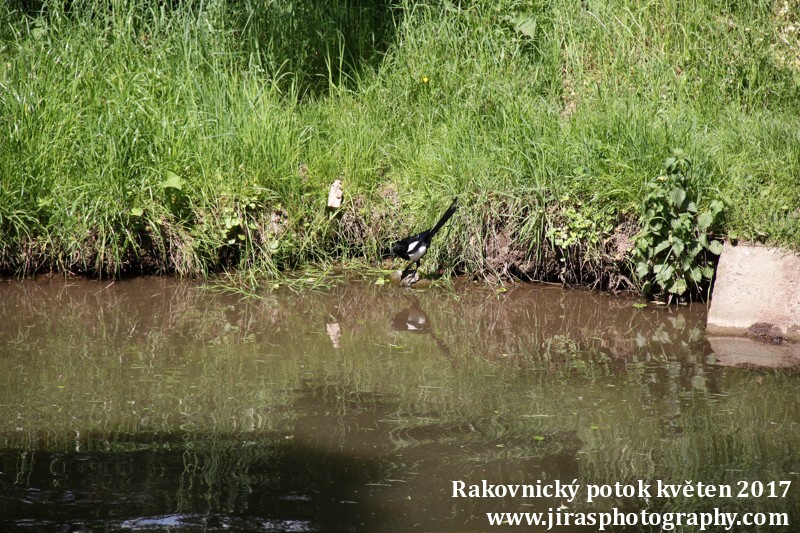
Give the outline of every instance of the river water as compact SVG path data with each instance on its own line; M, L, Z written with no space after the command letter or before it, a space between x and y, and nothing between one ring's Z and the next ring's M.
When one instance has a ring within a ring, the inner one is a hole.
M794 368L730 367L705 337L705 306L635 308L631 300L547 286L517 286L506 292L465 283L419 291L356 282L321 291L297 293L281 289L253 298L227 294L176 280L142 278L111 283L66 280L0 283L0 530L271 531L487 531L493 513L519 513L524 525L538 513L560 522L551 531L598 531L601 512L622 514L615 531L658 531L678 513L762 513L766 520L783 517L790 525L763 525L762 531L800 531L800 373ZM681 486L678 494L657 491L658 484ZM729 530L756 531L740 522Z

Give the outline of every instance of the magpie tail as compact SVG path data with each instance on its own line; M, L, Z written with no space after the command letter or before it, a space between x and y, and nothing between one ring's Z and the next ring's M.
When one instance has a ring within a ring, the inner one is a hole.
M455 198L450 206L433 228L429 232L428 238L430 239L434 236L456 211L458 206L457 207L458 198Z

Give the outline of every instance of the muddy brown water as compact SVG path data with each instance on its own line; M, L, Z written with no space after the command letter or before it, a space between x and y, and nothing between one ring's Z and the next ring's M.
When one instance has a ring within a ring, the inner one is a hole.
M545 286L520 286L501 294L484 287L435 288L422 292L357 282L310 294L275 291L257 299L221 294L192 284L160 279L137 279L119 282L2 282L0 295L0 529L44 530L429 531L487 531L490 513L620 513L737 512L783 513L790 526L762 528L766 531L798 531L800 468L800 376L793 369L724 367L719 364L705 335L705 306L636 309L629 300ZM611 495L588 500L589 486L636 485L644 483L705 484L753 489L747 497ZM499 493L499 486L551 487L575 483L578 492L571 500L564 492L522 496ZM645 526L640 522L612 528L617 531L660 531L660 526ZM551 531L596 531L600 527L575 523ZM478 484L482 498L468 492Z

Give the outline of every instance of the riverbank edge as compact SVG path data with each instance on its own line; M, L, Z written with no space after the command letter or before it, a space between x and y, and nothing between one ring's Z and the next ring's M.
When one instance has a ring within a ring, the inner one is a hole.
M120 220L110 228L97 226L87 233L82 241L60 242L47 235L31 235L0 250L0 277L21 279L45 275L79 276L91 279L113 279L152 275L198 279L239 278L271 285L300 276L325 278L331 271L386 271L402 268L406 262L391 256L391 245L403 235L393 228L404 228L399 206L388 203L365 210L362 198L349 201L338 212L321 208L312 220L302 218L292 221L285 211L264 206L247 207L241 211L241 221L213 240L201 238L206 229L169 220ZM579 229L569 217L575 205L537 209L529 206L517 212L501 210L507 199L490 199L481 206L470 205L462 208L434 241L420 268L426 275L449 276L462 275L492 283L513 281L552 282L614 292L637 291L641 289L634 272L631 252L638 226L630 215L613 222L581 219Z

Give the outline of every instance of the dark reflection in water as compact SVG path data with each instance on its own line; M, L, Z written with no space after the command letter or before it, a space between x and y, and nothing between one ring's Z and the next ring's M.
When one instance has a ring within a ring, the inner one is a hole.
M10 523L39 527L68 524L90 527L106 526L117 529L173 527L213 529L269 529L283 531L309 531L336 529L359 530L369 516L369 508L362 505L359 491L370 483L381 480L379 461L337 452L333 449L313 448L278 437L243 443L234 435L199 435L192 435L193 442L154 443L147 435L142 435L136 451L114 451L116 443L108 442L109 451L73 452L5 452L0 455L3 474L17 471L15 478L3 478L3 517ZM343 507L351 509L351 513L343 513Z
M635 483L637 479L732 484L742 480L800 480L800 410L796 370L719 367L704 334L705 308L635 309L630 301L545 287L519 287L501 295L481 287L419 292L356 284L312 294L268 293L258 299L238 298L159 278L112 283L4 283L0 294L0 528L67 530L468 531L488 530L487 512L608 511L612 509L663 511L785 512L794 525L800 518L796 485L787 498L641 500L615 497L588 502L583 492L572 502L560 498L452 498L452 482L504 484L568 483L591 484ZM597 528L568 526L553 531L593 531ZM646 526L614 530L647 531Z
M430 319L426 313L422 309L417 296L411 295L411 304L394 315L392 322L392 326L395 331L406 332L413 334L423 334L428 335L435 341L441 352L445 357L450 357L450 350L448 346L435 332L431 326Z

